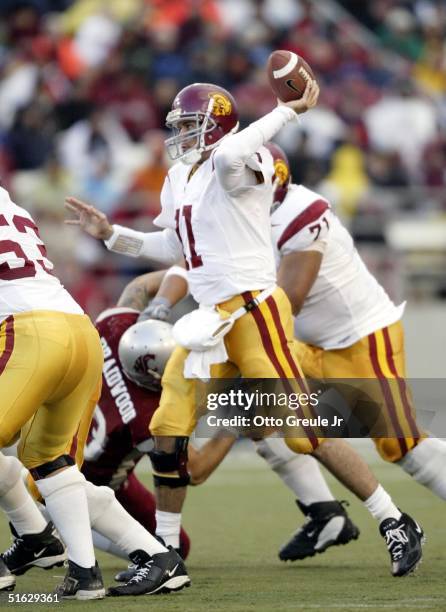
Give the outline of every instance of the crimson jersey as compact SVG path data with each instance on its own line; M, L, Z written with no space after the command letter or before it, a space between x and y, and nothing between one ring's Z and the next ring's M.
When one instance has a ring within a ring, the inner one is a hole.
M139 312L128 308L113 308L103 312L96 321L96 326L100 336L104 353L103 382L101 398L95 411L85 451L85 459L82 470L87 479L98 485L108 485L116 491L135 467L137 463L153 446L149 431L149 424L153 413L158 406L160 395L138 386L127 378L124 374L118 358L118 345L122 334L137 321Z

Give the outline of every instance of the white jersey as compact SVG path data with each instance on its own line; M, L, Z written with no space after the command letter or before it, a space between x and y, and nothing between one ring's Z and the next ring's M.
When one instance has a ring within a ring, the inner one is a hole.
M269 225L269 214L272 191L271 177L273 172L272 159L268 150L262 148L250 164L264 175L264 183L258 184L252 172L252 183L230 192L223 189L216 175L214 155L202 164L188 181L191 168L180 162L170 169L162 194L162 212L154 223L175 230L181 242L188 272L188 280L191 293L196 301L203 304L217 304L245 291L261 289L274 285L276 277L275 262Z
M383 288L368 270L354 245L352 237L330 208L329 203L318 194L302 186L290 185L285 199L272 214L271 219L277 266L282 256L296 251L321 250L323 254L321 266L317 277L303 304L301 311L295 318L295 336L302 341L328 350L348 347L372 332L396 322L403 316L404 304L397 308Z
M40 238L38 229L28 212L12 202L7 191L0 187L0 320L17 313L39 310L59 311L83 315L83 311L58 280L51 272L53 265L47 258L45 246Z
M191 167L180 162L170 169L161 194L161 213L154 221L164 231L147 234L115 225L113 235L105 243L109 249L135 257L146 256L167 263L174 263L184 254L187 264L190 293L198 303L206 305L218 304L246 291L269 288L276 283L275 261L271 237L269 214L273 194L272 177L274 172L272 156L263 144L267 142L288 122L296 118L294 111L284 106L277 108L239 133L226 136L208 159L199 166L195 173L191 174Z

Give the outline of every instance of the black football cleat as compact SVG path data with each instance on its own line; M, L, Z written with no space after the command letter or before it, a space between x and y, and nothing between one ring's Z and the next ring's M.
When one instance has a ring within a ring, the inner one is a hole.
M14 539L12 544L1 556L11 573L17 575L21 575L34 567L39 567L46 570L56 566L62 566L66 558L65 548L60 539L56 536L53 523L50 521L42 532L33 534L27 534L19 536L11 523L10 528Z
M296 500L297 505L306 517L304 525L296 531L292 537L279 551L279 558L284 561L291 561L300 560L313 556L318 553L322 553L331 546L343 545L359 537L359 530L352 522L343 506L346 502L331 501L327 502L318 502L307 506Z
M55 593L62 599L70 600L74 599L84 601L88 600L101 599L105 598L105 590L100 569L97 563L94 567L84 568L72 561L68 559L68 569L65 577L63 583L57 586Z
M138 566L134 564L129 564L126 570L123 570L117 573L114 578L116 582L125 583L129 582L129 580L137 573ZM174 549L184 561L185 556L184 552L180 544L180 547ZM164 540L159 536L155 536L157 540L161 542L166 547Z
M134 564L129 564L126 570L123 570L117 573L114 578L116 582L125 583L129 582L137 572L138 568L138 566Z
M411 517L403 512L399 520L393 518L385 519L380 525L379 529L381 534L385 540L391 559L391 572L393 576L398 577L407 575L414 571L421 560L422 556L422 546L425 540L423 530Z
M170 548L167 552L159 553L152 556L142 550L135 551L128 556L138 568L134 575L126 584L109 588L107 594L109 596L131 596L161 593L169 593L174 591L178 591L186 587L190 586L191 581L187 574L186 568L182 559L174 549Z
M16 580L14 575L10 572L5 563L4 563L0 557L0 591L11 591L14 589Z

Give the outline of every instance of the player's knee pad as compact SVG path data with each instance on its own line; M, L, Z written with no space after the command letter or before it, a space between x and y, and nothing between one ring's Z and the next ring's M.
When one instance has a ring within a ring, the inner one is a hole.
M106 486L97 486L87 480L85 483L85 488L86 492L91 525L94 526L94 524L107 510L116 498L113 490Z
M32 468L28 468L31 474L35 481L46 478L55 472L64 468L69 467L74 465L75 463L74 459L69 455L62 455L53 460Z
M37 488L44 499L61 490L72 486L79 485L85 486L86 479L76 466L76 464L65 469L50 477L41 479L36 481Z
M0 497L6 494L21 478L23 466L17 458L13 456L6 456L0 453Z
M167 452L154 449L148 453L152 463L154 482L156 486L166 486L172 488L176 488L185 486L189 484L190 478L187 468L187 455L188 437L175 437L175 448L173 452Z
M401 460L407 452L409 452L415 445L415 441L412 439L406 439L406 445L407 451L404 451L404 447L397 438L376 438L374 441L376 448L380 456L386 461L394 463Z
M301 438L285 438L285 442L289 449L291 449L294 453L301 454L312 454L315 449L309 439L303 437ZM317 441L320 443L320 440Z
M296 453L294 452L288 447L283 438L272 436L255 442L256 452L269 464L272 469L276 471L289 462L297 457Z

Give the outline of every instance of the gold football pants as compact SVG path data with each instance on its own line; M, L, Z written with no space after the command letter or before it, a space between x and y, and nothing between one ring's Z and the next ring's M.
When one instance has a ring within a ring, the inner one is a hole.
M289 300L282 289L278 288L265 301L237 320L224 339L229 361L211 367L211 378L267 378L281 379L297 393L309 393L308 389L293 351L293 319ZM177 347L168 362L162 380L163 389L159 406L152 418L150 425L150 432L156 436L190 436L195 427L199 413L196 406L197 382L193 379L184 379L184 363L189 353L185 348ZM315 449L320 441L316 433L309 428L305 428L300 435L291 441L286 439L291 448L297 452L310 452ZM231 313L250 301L260 292L246 292L218 305L219 312Z
M305 375L311 378L326 380L333 379L345 379L352 387L359 386L365 388L380 411L382 422L379 427L382 431L391 432L392 437L376 437L374 441L378 451L385 460L393 462L399 460L421 440L427 435L418 428L410 391L405 380L406 375L404 341L404 331L400 321L372 333L345 349L327 350L295 341L295 351ZM361 410L360 401L353 400L351 410ZM367 385L366 379L376 379Z
M87 316L51 311L34 311L9 316L0 326L0 448L9 444L20 434L18 457L26 467L30 469L51 461L68 453L79 465L82 461L82 454L93 412L100 395L103 355L98 333Z

